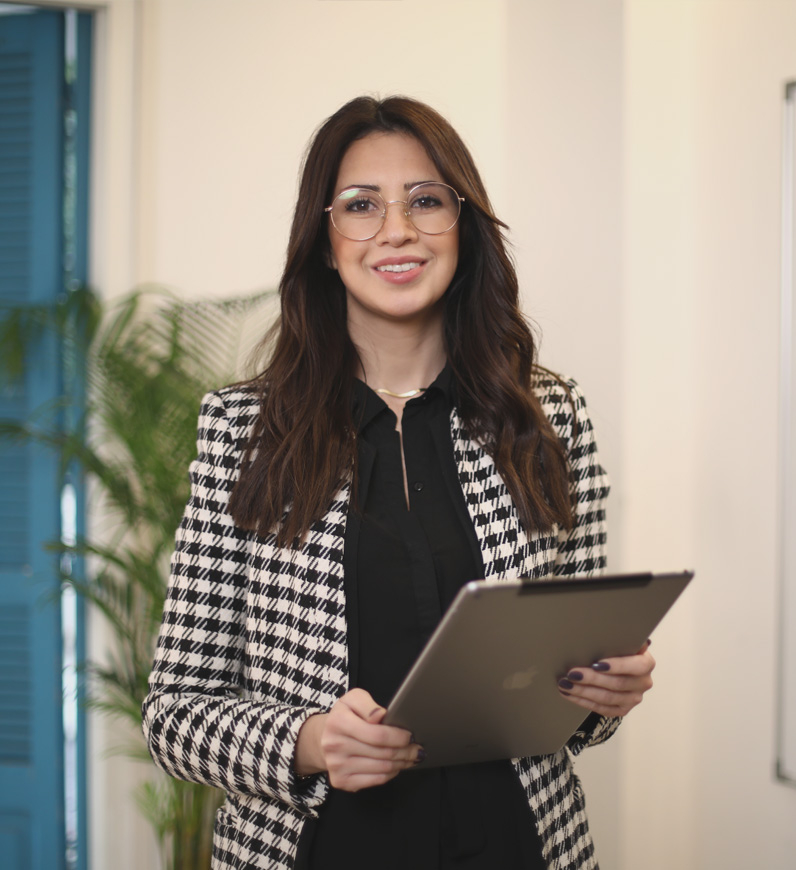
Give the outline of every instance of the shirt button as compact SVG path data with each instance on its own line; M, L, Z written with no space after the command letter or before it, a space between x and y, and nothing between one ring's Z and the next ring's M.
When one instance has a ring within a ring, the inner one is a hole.
M423 490L424 486L423 482L417 481L413 484L413 487L414 491L419 492Z

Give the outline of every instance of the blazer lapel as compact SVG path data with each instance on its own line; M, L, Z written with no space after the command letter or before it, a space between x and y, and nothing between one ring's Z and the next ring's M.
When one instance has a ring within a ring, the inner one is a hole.
M491 457L483 448L469 437L455 408L451 414L451 426L455 459L464 496L481 548L486 579L540 578L552 574L556 553L557 529L541 534L536 532L528 536L522 527L515 507Z

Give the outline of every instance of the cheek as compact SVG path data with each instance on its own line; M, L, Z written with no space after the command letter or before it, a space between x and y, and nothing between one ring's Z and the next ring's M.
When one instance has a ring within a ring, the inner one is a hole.
M338 236L330 238L329 257L331 267L337 271L349 269L356 264L363 254L360 247L362 243L357 243L344 239Z

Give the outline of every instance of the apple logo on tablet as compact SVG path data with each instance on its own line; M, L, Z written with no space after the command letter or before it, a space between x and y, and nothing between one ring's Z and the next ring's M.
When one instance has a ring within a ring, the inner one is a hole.
M538 667L532 666L526 670L519 671L509 675L504 679L502 684L504 689L509 690L515 690L527 688L534 680L538 673Z

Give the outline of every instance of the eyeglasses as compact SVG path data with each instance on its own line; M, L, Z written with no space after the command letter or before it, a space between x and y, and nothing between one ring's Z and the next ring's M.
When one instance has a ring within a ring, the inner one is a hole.
M457 223L464 200L453 188L444 183L428 182L411 188L405 201L398 200L386 202L380 194L373 190L365 188L349 188L342 191L324 211L330 214L332 224L339 233L350 240L361 241L369 240L378 234L385 222L387 207L392 204L404 205L404 213L416 229L424 234L437 235L447 232Z

